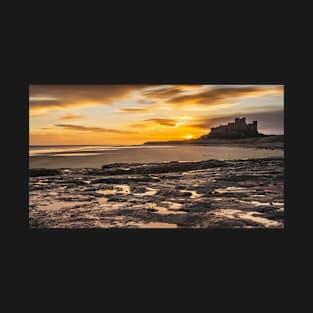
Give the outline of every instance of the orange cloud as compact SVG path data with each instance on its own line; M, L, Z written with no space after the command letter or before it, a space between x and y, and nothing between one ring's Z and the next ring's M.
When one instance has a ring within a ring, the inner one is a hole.
M112 133L121 134L134 134L135 132L123 130L110 129L98 127L91 127L79 125L67 124L56 124L55 126L64 128L64 129L77 131L96 132Z
M129 126L136 128L151 128L160 126L169 127L175 127L179 126L180 123L177 121L173 119L157 118L155 119L147 119L137 123L132 124Z
M170 87L154 89L145 91L141 94L145 97L152 98L167 98L175 96L178 94L179 94L183 91L177 86L173 86L175 87Z
M64 120L79 119L85 118L84 116L79 114L74 114L75 113L71 114L66 114L59 117L59 119Z
M29 85L29 96L30 114L34 115L53 110L58 110L68 108L102 105L108 105L117 100L126 97L131 92L149 87L151 85Z
M214 88L209 90L203 91L199 93L190 95L182 95L170 98L165 102L177 105L187 105L200 104L211 105L222 104L230 99L233 99L243 97L251 97L260 95L271 94L283 94L283 86L278 86L265 88L256 86L238 87L231 86L231 87Z
M119 111L115 111L118 113L132 113L145 112L149 111L149 108L124 108L122 109L117 110Z
M167 98L175 96L185 91L191 90L195 88L199 88L203 85L175 85L171 86L154 89L146 90L142 92L142 95L149 98Z
M144 107L138 108L140 107L130 108L122 108L114 112L119 113L154 113L157 111L166 109L169 107L168 105L164 106L164 104L160 103L162 104L154 104ZM140 102L142 102L141 99Z
M175 127L177 123L178 122L172 119L163 119L157 118L159 119L148 119L143 122L153 123L161 126Z

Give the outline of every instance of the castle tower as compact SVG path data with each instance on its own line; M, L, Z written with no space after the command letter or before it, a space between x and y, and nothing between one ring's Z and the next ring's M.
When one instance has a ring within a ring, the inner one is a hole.
M235 124L234 126L237 130L240 126L240 118L235 118Z
M257 131L257 121L253 121L253 130Z

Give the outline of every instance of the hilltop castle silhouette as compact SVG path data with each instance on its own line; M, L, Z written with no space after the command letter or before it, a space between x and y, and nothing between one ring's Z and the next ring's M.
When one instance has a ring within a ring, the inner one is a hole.
M246 123L246 119L247 118L243 117L241 118L235 118L235 122L231 123L229 123L226 125L221 125L217 127L213 128L211 128L211 132L208 134L201 137L200 136L200 140L203 139L230 139L249 138L258 137L263 135L259 133L257 129L257 121L253 121L252 123L248 124Z

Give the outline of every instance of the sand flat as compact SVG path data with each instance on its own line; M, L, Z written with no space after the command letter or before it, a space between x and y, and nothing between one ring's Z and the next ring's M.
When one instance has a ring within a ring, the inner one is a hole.
M131 149L124 149L122 148L113 150L97 151L94 155L89 151L88 155L81 155L76 153L64 155L56 154L48 154L32 156L29 157L29 168L101 168L101 165L115 163L148 163L159 162L182 161L199 161L212 159L226 160L271 157L283 157L284 152L280 149L259 149L243 147L218 146L190 145L176 145L171 146L158 146L154 147L140 146L136 146Z

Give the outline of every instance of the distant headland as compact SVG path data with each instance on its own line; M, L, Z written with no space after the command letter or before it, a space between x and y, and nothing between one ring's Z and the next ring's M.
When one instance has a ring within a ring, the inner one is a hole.
M226 144L256 147L257 148L283 149L284 145L284 135L266 135L258 132L258 127L257 129L258 122L254 121L248 124L246 122L246 117L236 118L234 122L230 122L226 125L222 125L212 128L211 127L211 132L196 139L183 140L167 141L159 141L147 142L143 144L145 145L179 144Z

